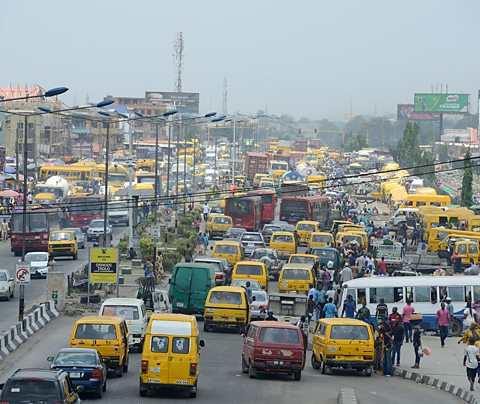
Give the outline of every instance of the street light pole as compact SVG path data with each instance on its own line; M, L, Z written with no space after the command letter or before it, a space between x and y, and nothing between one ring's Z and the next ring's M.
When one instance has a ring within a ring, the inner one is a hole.
M23 173L24 177L23 188L23 194L22 225L22 262L26 261L25 260L26 250L26 233L27 229L26 225L27 215L27 194L28 188L27 184L28 180L27 172L28 166L27 162L28 154L27 150L28 134L28 117L26 114L24 117L24 133L23 156ZM19 320L22 324L22 330L23 328L23 322L25 303L24 304L25 284L20 284L19 311Z
M104 204L104 219L103 246L107 248L107 232L108 210L108 195L109 173L109 163L110 141L110 121L107 121L106 142L106 146L105 171Z

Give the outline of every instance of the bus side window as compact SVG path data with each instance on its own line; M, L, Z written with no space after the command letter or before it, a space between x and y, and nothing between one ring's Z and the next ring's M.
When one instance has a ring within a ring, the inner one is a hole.
M420 302L430 302L431 296L431 288L427 286L425 287L414 287L415 302L419 303Z
M472 301L475 301L479 299L480 299L480 285L474 285L473 287L473 291L474 297L473 295L474 300Z
M363 302L367 302L366 297L366 289L357 289L357 304L363 304Z
M398 288L394 288L394 303L403 302L404 302L403 295L403 287L396 287Z
M456 286L452 287L448 287L448 297L450 297L451 298L453 302L464 302L465 300L465 287L461 286Z
M407 287L405 288L406 290L405 296L406 300L414 301L413 300L413 287Z

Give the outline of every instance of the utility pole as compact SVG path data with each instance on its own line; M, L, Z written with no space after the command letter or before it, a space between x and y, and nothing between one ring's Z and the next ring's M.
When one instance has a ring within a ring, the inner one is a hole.
M227 77L224 77L223 89L222 96L222 113L223 115L227 115L228 107L227 101L228 99L228 88Z

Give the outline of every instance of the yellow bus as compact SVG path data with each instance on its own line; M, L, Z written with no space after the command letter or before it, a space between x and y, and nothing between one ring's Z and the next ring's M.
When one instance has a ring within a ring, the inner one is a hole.
M439 250L439 246L442 241L449 238L462 239L476 240L480 240L480 232L472 232L468 231L456 230L441 228L433 228L430 232L428 240L428 250L433 252L437 252Z
M116 187L123 187L125 183L129 181L128 173L128 169L122 165L118 164L109 164L109 172L108 177L109 185ZM106 168L105 164L98 164L97 166L98 172L100 177L103 182L105 181L105 176Z
M39 180L44 181L53 176L61 176L70 182L90 180L90 179L98 177L98 171L96 166L58 166L51 165L47 166L41 166L39 172Z
M417 194L411 194L406 197L401 206L401 208L405 208L409 207L414 208L418 208L422 206L440 206L438 207L445 206L451 204L451 200L450 196L446 195L439 195Z
M428 239L431 229L439 227L445 227L452 226L456 228L460 225L463 225L466 230L468 227L468 221L470 217L474 216L474 212L466 208L460 207L438 212L438 211L431 212L424 214L421 218L421 223L425 230L425 238Z
M138 159L136 163L136 169L137 171L140 170L148 172L154 172L155 168L155 160L149 159Z

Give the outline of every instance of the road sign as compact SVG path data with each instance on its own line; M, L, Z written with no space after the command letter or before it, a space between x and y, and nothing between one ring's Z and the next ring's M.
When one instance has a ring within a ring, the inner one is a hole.
M92 247L90 253L90 283L116 283L118 274L118 248L112 248Z
M17 262L16 267L16 274L15 279L17 284L23 285L31 283L30 282L31 275L30 268L30 262Z
M153 225L151 228L151 237L154 239L159 239L160 237L160 225Z
M417 247L417 254L423 256L425 256L427 253L427 244L425 243L419 243Z
M171 216L173 212L173 210L169 208L165 208L164 211L164 215L167 216Z

